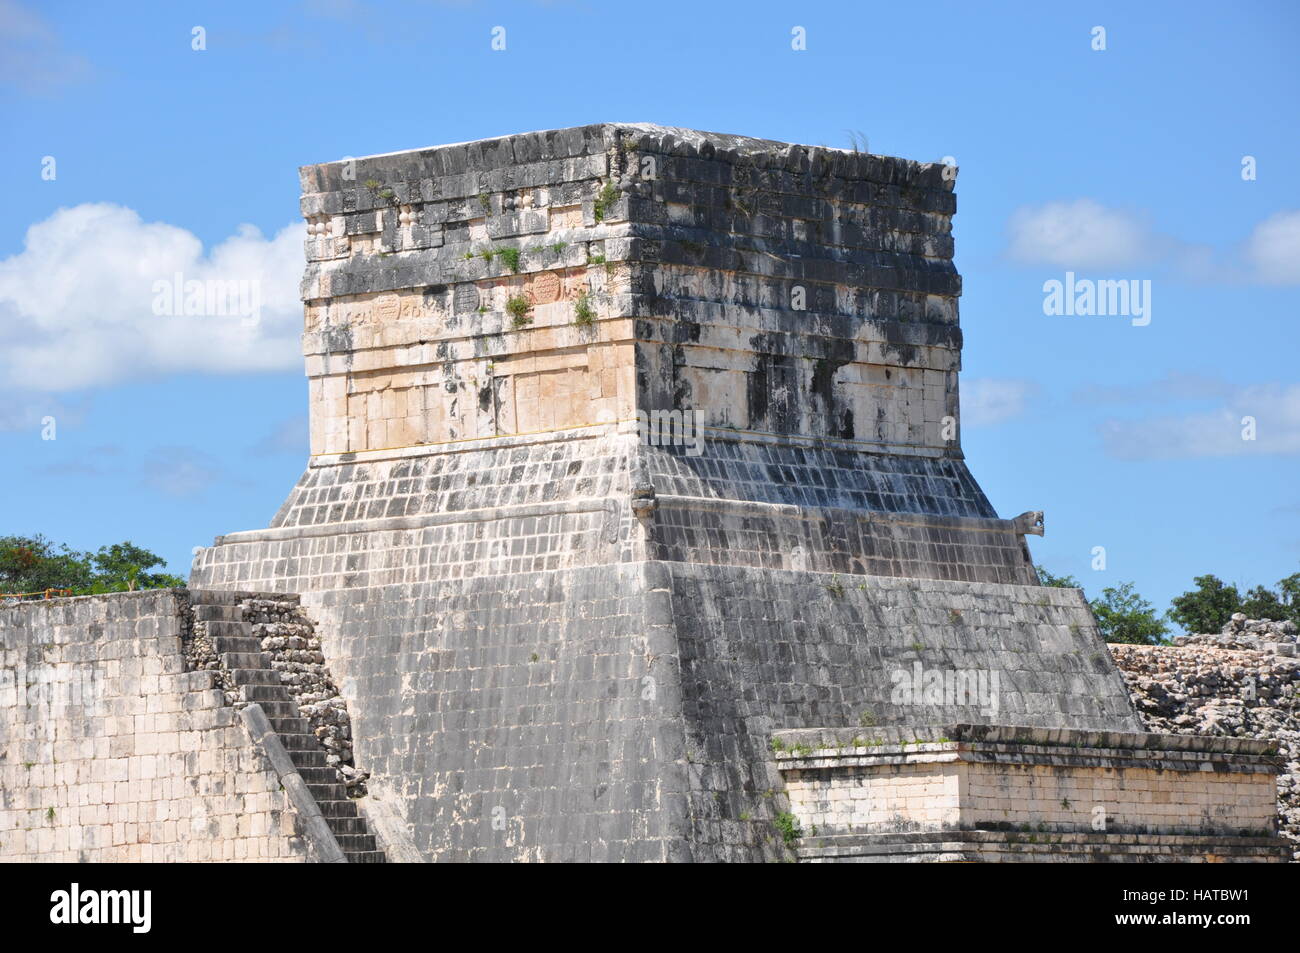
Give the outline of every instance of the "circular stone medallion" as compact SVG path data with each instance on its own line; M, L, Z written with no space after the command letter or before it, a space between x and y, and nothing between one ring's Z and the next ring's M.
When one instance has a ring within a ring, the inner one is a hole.
M548 304L557 300L560 292L560 281L559 276L552 272L545 272L538 275L533 283L532 292L535 304Z

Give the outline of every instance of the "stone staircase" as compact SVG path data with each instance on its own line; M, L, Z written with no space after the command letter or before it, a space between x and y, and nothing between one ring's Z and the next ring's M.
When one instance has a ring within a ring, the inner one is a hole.
M386 863L386 856L378 846L354 800L348 797L339 770L327 763L327 750L321 744L288 688L281 683L280 673L273 668L271 655L262 649L261 642L243 616L242 602L250 598L276 600L297 607L297 595L191 590L192 621L205 623L206 636L220 663L218 683L226 690L228 699L234 693L247 703L256 702L263 710L314 799L349 863Z

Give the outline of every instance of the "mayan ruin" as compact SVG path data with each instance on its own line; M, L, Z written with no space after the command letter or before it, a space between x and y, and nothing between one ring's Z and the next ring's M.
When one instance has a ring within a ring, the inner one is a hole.
M1300 847L1296 626L1236 619L1222 637L1181 637L1171 646L1107 645L1080 589L1041 585L1028 546L1053 525L1029 498L1018 515L998 515L962 455L960 277L953 265L956 170L942 163L637 123L601 123L312 165L299 170L308 262L301 286L311 456L268 527L235 527L197 551L187 585L0 606L0 861L551 862L1288 861Z

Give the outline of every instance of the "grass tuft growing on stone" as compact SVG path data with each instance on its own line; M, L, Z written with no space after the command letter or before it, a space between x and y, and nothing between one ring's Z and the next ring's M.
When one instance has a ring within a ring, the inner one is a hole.
M509 298L506 304L506 309L512 318L512 325L516 330L532 324L533 318L530 313L531 305L526 297L518 295Z
M575 304L575 314L574 323L581 328L588 328L593 325L596 314L595 310L590 303L590 298L587 292L582 291Z

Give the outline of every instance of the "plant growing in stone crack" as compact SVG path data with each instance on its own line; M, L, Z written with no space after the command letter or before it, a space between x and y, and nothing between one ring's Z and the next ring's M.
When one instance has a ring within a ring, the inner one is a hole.
M833 575L830 583L823 584L823 587L834 596L838 598L843 596L845 591L844 587L839 580L837 575Z
M949 611L950 621L955 624L961 621L963 617L961 611L954 608Z
M742 811L738 816L739 821L747 821L751 820L752 814L748 811Z
M491 248L487 248L480 251L478 254L485 262L490 263L497 252Z
M517 295L509 298L506 304L506 309L512 318L512 325L516 330L532 324L533 319L530 313L531 305L527 298L521 295Z
M520 269L520 252L519 248L505 247L496 250L496 254L503 260L512 273L518 273Z
M602 188L595 198L593 206L594 219L597 223L602 222L607 211L617 201L618 193L612 178L605 181Z
M797 818L791 812L780 812L775 816L773 823L788 848L794 848L803 834L801 827Z
M866 709L861 714L859 718L859 725L863 727L873 727L877 725L877 720L875 715L870 709Z
M382 182L372 178L364 181L364 186L371 191L378 191L382 186Z
M588 328L593 325L596 313L590 302L589 294L583 290L575 302L575 314L574 323L581 328Z
M46 811L46 816L47 820L53 822L55 818L55 809L52 807L48 807Z
M588 265L598 265L606 263L606 258L604 254L598 254L589 254L588 261Z
M491 202L490 195L485 192L480 192L477 197L480 204L485 213L491 214Z
M549 246L554 253L559 254L566 248L568 243L563 241L558 241Z

